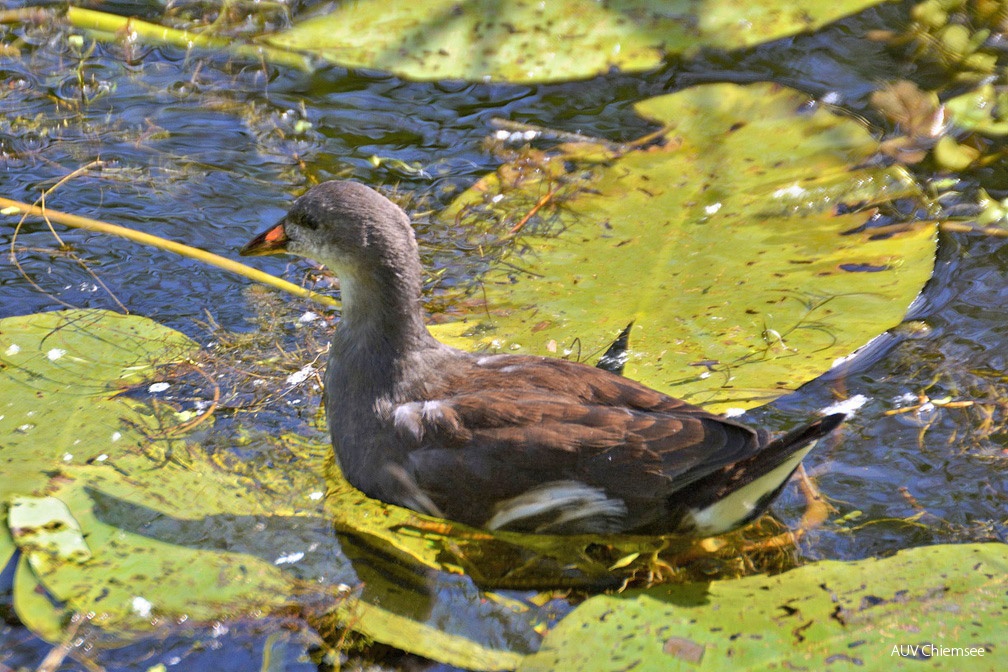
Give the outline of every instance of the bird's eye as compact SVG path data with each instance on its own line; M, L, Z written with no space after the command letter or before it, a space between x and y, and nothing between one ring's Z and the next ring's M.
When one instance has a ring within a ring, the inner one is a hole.
M319 225L316 219L310 215L303 215L299 218L298 223L303 227L314 231L318 229Z

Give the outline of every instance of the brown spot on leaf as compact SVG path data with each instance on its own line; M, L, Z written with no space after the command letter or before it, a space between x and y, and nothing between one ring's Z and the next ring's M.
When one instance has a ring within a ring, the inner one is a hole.
M686 662L693 663L700 663L705 649L704 645L686 638L676 637L670 637L665 642L663 646L664 652Z

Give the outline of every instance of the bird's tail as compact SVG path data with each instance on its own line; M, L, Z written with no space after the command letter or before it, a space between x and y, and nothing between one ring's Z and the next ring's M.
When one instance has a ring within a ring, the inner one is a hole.
M689 502L678 513L682 516L679 527L694 534L709 536L723 533L753 521L767 509L806 455L820 438L830 433L844 421L846 414L839 413L826 416L789 432L767 443L757 454L706 476L691 485Z

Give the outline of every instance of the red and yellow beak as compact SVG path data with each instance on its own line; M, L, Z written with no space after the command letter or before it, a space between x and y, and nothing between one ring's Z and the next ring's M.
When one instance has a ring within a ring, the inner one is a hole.
M285 252L287 244L289 240L284 227L284 220L281 220L279 223L257 235L244 246L243 246L239 252L241 256L258 256L281 253Z

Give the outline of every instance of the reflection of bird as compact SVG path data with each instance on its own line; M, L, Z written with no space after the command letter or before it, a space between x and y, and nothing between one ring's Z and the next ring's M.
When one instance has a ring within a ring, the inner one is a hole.
M242 248L243 256L286 252L317 259L341 277L342 320L334 335L325 378L326 412L338 461L348 481L368 495L422 512L481 527L548 533L652 533L717 534L745 524L762 514L815 441L839 425L844 415L826 416L776 439L606 371L570 361L533 356L472 354L438 343L424 327L420 303L421 269L417 246L407 214L377 192L354 182L332 181L318 185L297 200L285 218Z

